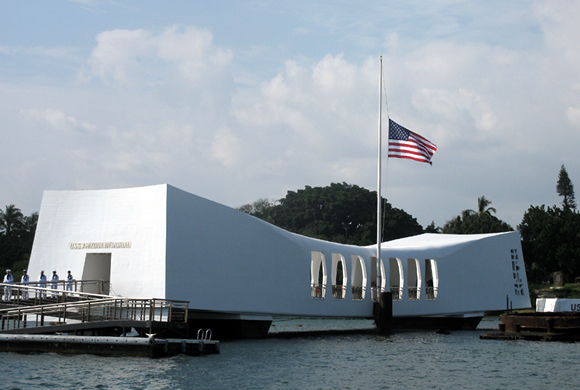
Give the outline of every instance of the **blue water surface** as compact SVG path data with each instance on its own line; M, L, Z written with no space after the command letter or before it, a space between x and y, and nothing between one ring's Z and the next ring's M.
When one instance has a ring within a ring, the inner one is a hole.
M452 332L448 335L437 334L433 331L399 332L389 336L369 334L283 338L221 342L221 354L198 357L178 356L169 358L105 357L90 355L39 354L0 353L4 368L0 373L1 388L12 389L303 389L572 389L580 387L580 373L576 366L580 360L580 347L579 343L480 340L479 336L487 330ZM334 319L334 325L318 320L296 320L275 322L276 328L299 329L309 330L320 327L342 328L352 326L366 327L367 322L356 323Z

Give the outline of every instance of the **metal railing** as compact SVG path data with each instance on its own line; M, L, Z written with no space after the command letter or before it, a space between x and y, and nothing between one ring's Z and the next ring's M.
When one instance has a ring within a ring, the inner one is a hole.
M326 289L326 284L311 284L311 297L313 298L320 299L324 298L325 293Z
M342 285L332 285L332 294L334 299L344 299L345 297L346 291L346 287Z
M402 287L391 286L390 289L392 295L392 299L393 301L397 301L402 300Z
M69 290L65 290L66 286L63 284L63 289L54 288L47 282L48 288L43 286L46 283L31 282L29 285L0 283L0 294L3 302L27 306L49 304L65 302L109 298L110 296L99 292L103 290L104 283L109 283L98 280L82 280L73 282L73 289ZM96 293L84 291L100 291Z
M437 298L438 292L438 288L436 287L426 287L426 299L429 300L436 300Z
M69 281L65 280L53 281L48 280L45 282L31 281L26 285L33 287L48 288L61 291L86 292L96 294L108 295L110 288L110 282L102 280L75 280ZM13 286L22 286L22 283L12 283Z
M353 286L351 287L352 293L352 299L355 300L364 300L365 296L366 288L365 286Z
M416 287L408 287L408 294L409 300L414 301L419 300L420 296L420 289L419 289Z
M113 321L118 320L141 321L178 322L186 323L188 315L188 301L178 301L162 299L109 298L104 298L88 301L69 303L62 303L32 307L22 307L11 309L0 309L0 330L7 330L31 327L41 327L55 325L63 325L69 323L82 323L100 321Z

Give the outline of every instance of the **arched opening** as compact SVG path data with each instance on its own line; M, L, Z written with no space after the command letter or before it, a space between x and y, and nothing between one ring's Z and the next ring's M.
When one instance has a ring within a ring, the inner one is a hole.
M425 260L426 298L428 300L436 300L438 293L438 287L439 281L437 263L434 259L427 259Z
M374 301L378 301L378 298L385 289L386 283L386 275L383 261L382 258L379 265L376 257L371 257L371 299Z
M326 267L324 254L322 252L312 251L311 254L311 297L317 299L323 299L326 293L327 271Z
M346 295L346 289L348 277L347 276L347 270L345 260L343 255L334 253L332 255L332 270L331 274L332 282L332 295L334 299L344 299Z
M366 290L367 276L363 258L360 256L352 255L352 292L353 300L365 300Z
M389 258L389 280L390 290L392 294L392 300L402 300L402 295L404 280L401 260L397 258Z
M415 301L420 299L421 285L422 282L421 277L421 272L419 260L415 259L408 259L408 292L409 300Z

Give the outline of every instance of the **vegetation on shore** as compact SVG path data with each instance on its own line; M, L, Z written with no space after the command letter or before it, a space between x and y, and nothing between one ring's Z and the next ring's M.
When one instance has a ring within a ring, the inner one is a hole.
M0 269L12 268L15 280L19 280L23 269L28 265L31 252L38 219L37 211L29 216L24 216L20 209L12 205L7 205L4 210L0 210Z

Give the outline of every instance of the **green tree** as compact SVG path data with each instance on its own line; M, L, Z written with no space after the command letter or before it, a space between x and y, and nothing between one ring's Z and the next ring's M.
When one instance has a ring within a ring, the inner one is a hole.
M446 222L442 229L443 233L450 234L467 234L490 233L513 231L513 227L491 214L496 212L496 208L489 206L493 203L484 196L478 197L478 209L475 211L470 209L462 211L461 216L457 216Z
M5 210L0 210L0 267L8 267L12 268L21 267L25 267L29 260L32 247L38 219L38 213L34 213L29 216L24 216L19 208L13 205L5 206ZM18 270L13 274L18 277Z
M376 207L377 197L376 193L355 185L350 185L346 183L333 183L326 187L315 187L307 186L303 189L288 192L285 197L276 202L270 202L266 213L260 213L254 212L255 207L244 205L240 209L265 220L283 229L303 235L329 241L359 245L370 245L376 242ZM383 198L383 241L419 234L424 231L415 219L402 210L394 208Z
M17 232L22 229L24 221L24 217L20 209L15 207L14 205L5 206L5 210L0 210L0 231L7 236L11 236Z
M273 201L266 198L261 198L256 201L252 203L243 205L239 207L238 206L238 210L266 221L268 222L272 222L270 215L272 208L278 203L275 201Z
M428 233L440 233L442 232L442 228L440 227L436 227L434 221L433 221L425 228L425 232Z
M491 216L492 213L496 213L497 212L495 208L489 206L493 203L484 196L482 196L478 198L478 208L477 212L476 212L472 210L467 210L472 214L477 214L480 216L485 216L483 215Z
M566 169L564 165L562 165L558 176L557 186L556 187L558 195L563 197L562 205L565 210L576 209L575 196L573 186Z
M522 223L518 226L522 239L522 245L528 278L531 283L549 282L554 271L562 271L569 277L580 276L580 214L571 212L557 207L549 207L544 206L531 206L523 216Z

